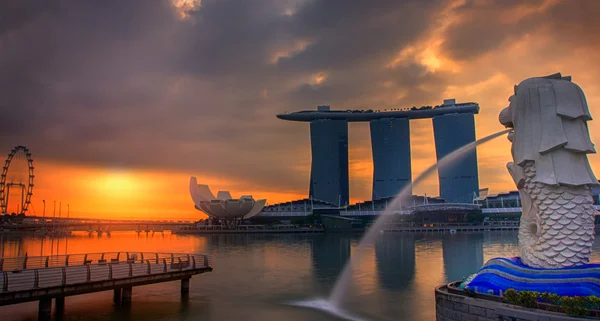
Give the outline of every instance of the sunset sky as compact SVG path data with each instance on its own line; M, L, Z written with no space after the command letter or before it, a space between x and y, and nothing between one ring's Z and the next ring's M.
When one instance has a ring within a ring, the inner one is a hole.
M200 218L187 192L190 175L218 190L229 189L235 197L246 193L273 203L307 196L310 167L309 124L281 121L274 115L329 104L334 109L383 109L440 104L444 98L478 102L481 109L476 121L478 139L501 130L497 117L517 83L526 78L560 72L571 77L585 92L593 116L600 115L600 19L600 0L475 0L471 1L421 0L183 0L163 1L145 0L63 1L9 0L0 2L0 150L7 154L15 145L25 145L32 151L36 172L31 214L42 215L42 200L46 199L46 214L52 213L53 200L70 205L70 216L128 218ZM371 199L372 163L368 123L354 123L349 126L351 201ZM491 193L515 189L503 165L510 160L509 142L502 137L478 149L480 187L489 187ZM411 121L413 178L435 161L431 120ZM438 195L435 174L414 192ZM593 120L589 125L593 142L600 142L600 129ZM600 175L600 157L591 155L592 168Z

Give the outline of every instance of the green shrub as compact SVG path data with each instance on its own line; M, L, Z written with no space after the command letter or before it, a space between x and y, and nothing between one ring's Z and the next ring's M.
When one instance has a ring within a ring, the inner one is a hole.
M517 305L528 307L532 308L537 306L538 298L540 296L539 292L531 291L517 291L513 289L509 289L504 292L504 296L507 301L512 304Z
M538 306L538 302L559 306L564 313L571 316L586 316L590 310L600 310L600 298L596 296L586 296L588 297L578 296L571 297L567 296L558 296L557 294L545 292L541 293L533 291L517 291L514 289L509 289L504 292L504 297L509 303L530 308L534 308Z
M562 296L560 299L560 305L562 309L567 315L576 316L583 316L587 315L587 311L586 306L587 301L586 297L578 297L580 296L572 297Z
M520 305L530 308L532 308L537 307L538 303L538 298L540 294L539 292L531 291L520 291L519 294L519 299Z
M553 293L543 292L540 296L540 301L544 302L545 303L556 305L558 305L560 300L560 296L557 296L559 295Z
M504 293L504 298L510 303L515 305L519 305L520 300L519 299L519 294L515 289L509 288L511 289L507 289Z
M587 298L588 304L586 307L586 308L594 310L600 310L600 298L596 296L588 296Z

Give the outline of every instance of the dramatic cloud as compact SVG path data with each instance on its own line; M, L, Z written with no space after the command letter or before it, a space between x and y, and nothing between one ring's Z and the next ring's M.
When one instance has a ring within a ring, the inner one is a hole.
M479 1L407 0L403 1L315 0L226 0L180 1L153 0L55 1L11 0L0 2L0 149L7 150L18 144L26 144L39 160L96 166L166 170L218 176L265 189L301 193L307 191L310 156L308 124L279 121L275 114L328 104L336 108L369 108L380 109L438 104L447 95L454 95L459 101L476 100L483 106L477 120L479 133L490 133L501 129L495 118L513 85L528 73L549 74L571 65L563 59L568 52L589 53L599 46L596 34L600 26L593 12L598 12L598 1ZM352 191L352 197L368 198L370 194L370 158L368 124L358 124L351 127ZM429 121L413 123L413 168L418 172L432 159L432 138ZM561 62L541 64L534 68L521 68L518 63L542 55ZM481 157L483 172L498 165L486 154ZM482 173L482 180L502 178ZM578 76L593 78L597 72ZM553 54L545 49L558 48Z
M548 35L554 38L556 48L565 47L597 46L600 42L595 35L600 28L600 23L595 15L600 11L600 2L596 1L577 0L571 1L547 0L533 0L529 1L511 0L468 0L455 8L453 12L456 16L454 22L447 30L446 38L444 42L444 50L453 59L468 61L495 50L499 50L527 36L533 35L537 36Z

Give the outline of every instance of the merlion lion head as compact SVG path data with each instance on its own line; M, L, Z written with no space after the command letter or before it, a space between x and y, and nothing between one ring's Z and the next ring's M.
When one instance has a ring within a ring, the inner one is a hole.
M548 76L529 78L514 87L514 93L509 99L509 106L502 110L499 116L500 123L509 128L513 129L508 138L512 143L512 154L514 163L507 165L518 187L521 176L518 172L525 162L534 161L536 168L536 181L552 185L596 185L598 182L592 172L587 159L587 153L596 153L590 138L586 121L592 120L584 94L580 87L571 81L571 76L564 77L559 73Z

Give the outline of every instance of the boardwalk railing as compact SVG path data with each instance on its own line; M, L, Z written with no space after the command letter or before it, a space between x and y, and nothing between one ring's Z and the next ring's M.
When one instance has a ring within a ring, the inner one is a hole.
M210 267L208 256L201 254L118 252L53 256L25 257L0 258L0 292L9 292L62 286L101 281L106 281L173 272L202 269Z
M0 271L9 271L55 267L62 267L89 264L97 264L126 262L139 263L147 260L154 261L157 265L164 259L171 263L178 259L186 260L190 254L172 253L140 252L104 252L100 253L73 254L65 255L43 256L27 256L0 258ZM207 255L194 254L197 256L203 256L202 260L208 260ZM210 262L206 262L207 267Z

